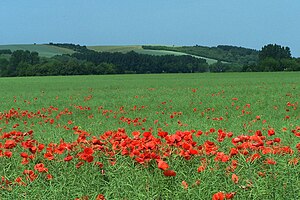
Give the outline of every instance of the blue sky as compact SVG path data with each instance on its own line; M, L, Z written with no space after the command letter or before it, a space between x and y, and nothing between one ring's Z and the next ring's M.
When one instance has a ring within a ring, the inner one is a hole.
M23 44L57 42L65 42L86 45L123 45L146 44L181 45L196 45L215 46L221 44L241 46L258 49L267 44L274 43L290 47L294 57L300 57L300 0L294 0L204 0L76 0L0 0L0 44Z

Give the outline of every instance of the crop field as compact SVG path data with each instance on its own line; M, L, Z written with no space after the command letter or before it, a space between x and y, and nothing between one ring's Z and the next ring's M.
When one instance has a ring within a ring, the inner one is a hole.
M20 45L22 44L18 44L16 45L0 45L0 50L3 49L10 49L11 51L22 50L26 51L27 50L32 52L33 51L38 52L40 56L45 57L51 57L57 55L67 54L71 54L75 51L68 49L55 46L39 44L34 45L32 44L28 44Z
M228 199L300 199L300 78L300 73L287 73L283 73L165 74L84 76L7 78L0 78L0 199L109 199L129 200L134 199L153 199L157 200L174 199L211 199L215 200Z
M131 45L125 46L127 45L121 46L123 45L119 46L108 46L102 45L104 46L87 46L87 48L98 52L117 52L126 53L131 51L142 50L143 50L142 46L140 45Z

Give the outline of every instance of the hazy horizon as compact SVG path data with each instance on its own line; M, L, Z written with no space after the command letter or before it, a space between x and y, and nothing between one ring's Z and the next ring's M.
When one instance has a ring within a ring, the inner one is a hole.
M262 1L254 0L250 2L245 0L230 0L226 1L218 0L211 1L207 0L203 1L192 0L188 1L170 0L162 1L154 0L150 2L133 0L124 1L108 0L95 1L67 0L62 1L54 0L45 2L36 0L25 1L19 0L12 1L4 0L0 2L0 15L2 19L0 33L0 44L40 44L52 42L57 43L72 43L84 45L137 45L150 44L173 45L199 45L206 46L229 45L240 46L259 50L263 46L267 44L277 44L290 47L293 57L300 57L300 29L298 20L300 16L300 1L292 0L285 2L277 0L269 1Z

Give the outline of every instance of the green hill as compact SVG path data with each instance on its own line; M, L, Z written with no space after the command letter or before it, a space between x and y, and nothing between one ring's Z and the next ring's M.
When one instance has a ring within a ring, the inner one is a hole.
M141 45L131 45L125 46L125 45L123 46L87 46L88 49L93 50L99 52L112 52L110 53L117 52L126 53L132 51L144 50L143 49Z
M258 51L256 50L247 48L228 45L219 45L215 47L199 46L201 45L191 46L160 46L154 45L156 46L142 46L143 49L152 50L162 50L179 52L211 59L219 60L223 62L232 63L240 65L252 65L258 62Z
M257 63L258 57L258 51L251 49L241 47L222 45L215 47L208 47L196 45L197 46L164 46L154 45L150 46L134 45L97 46L83 46L71 44L57 43L59 44L48 43L50 44L30 44L4 45L0 45L0 50L6 49L10 49L11 51L22 50L34 51L38 52L40 56L45 57L51 57L57 55L68 54L72 54L76 52L81 52L87 49L92 50L99 52L108 52L112 53L117 52L126 53L132 51L140 54L155 55L161 56L166 55L173 55L177 56L186 55L193 56L193 57L205 59L208 64L214 64L219 60L225 63L232 63L242 65L247 65Z
M38 52L41 57L51 57L57 55L67 54L71 54L75 52L75 51L65 48L58 47L49 45L39 44L17 44L15 45L0 45L0 50L6 49L10 49L11 51L22 50L26 51L25 50Z
M140 54L154 55L154 56L173 55L178 56L187 55L192 56L197 58L201 58L206 60L208 64L212 64L218 62L216 61L218 60L205 57L195 55L182 52L169 50L151 49L144 49L143 46L139 45L130 45L126 46L87 46L88 49L93 50L99 52L112 52L110 53L117 52L126 53L132 51L133 51Z

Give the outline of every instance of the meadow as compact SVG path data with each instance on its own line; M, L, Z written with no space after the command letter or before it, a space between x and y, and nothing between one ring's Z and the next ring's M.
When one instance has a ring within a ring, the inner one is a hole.
M284 72L280 73L166 74L82 76L0 78L0 199L122 199L126 200L137 199L214 199L300 199L300 114L299 110L300 90L300 73Z

